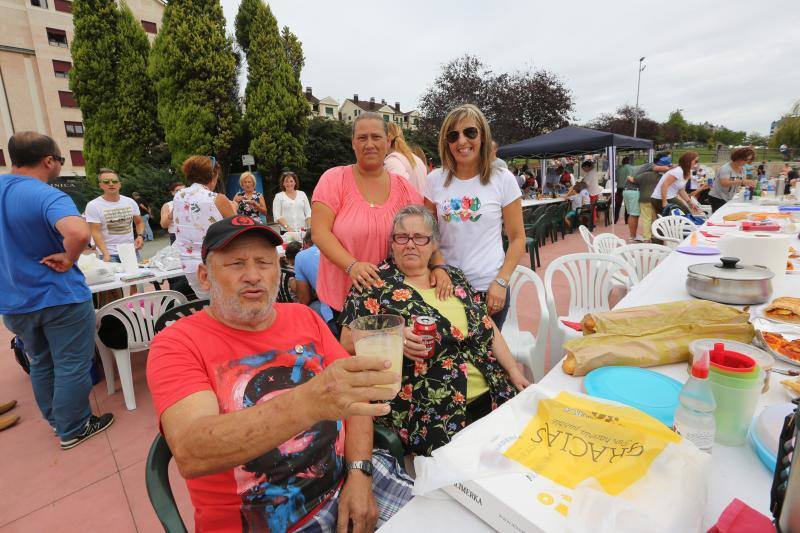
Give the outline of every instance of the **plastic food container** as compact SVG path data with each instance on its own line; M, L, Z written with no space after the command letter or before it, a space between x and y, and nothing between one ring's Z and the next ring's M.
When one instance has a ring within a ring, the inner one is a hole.
M709 382L716 404L714 415L716 426L715 441L725 445L740 446L746 442L748 429L750 425L761 394L760 380L752 380L732 378L715 373L709 373Z
M705 350L711 351L716 343L723 343L726 349L732 350L746 355L754 359L762 370L764 375L764 382L762 392L768 391L771 372L770 369L775 365L775 360L773 356L767 352L752 345L730 340L722 339L699 339L690 343L689 348L691 355L687 370L690 370L693 358L700 355Z

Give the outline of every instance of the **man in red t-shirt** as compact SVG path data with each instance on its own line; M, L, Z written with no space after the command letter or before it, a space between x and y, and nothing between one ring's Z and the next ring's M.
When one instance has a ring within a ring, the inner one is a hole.
M211 224L204 241L197 279L211 294L209 307L168 327L153 340L148 360L147 377L160 425L191 494L197 531L327 531L351 524L354 531L372 531L379 519L383 522L410 499L411 480L388 454L372 449L372 417L388 413L388 404L369 402L391 399L397 391L375 385L399 383L399 375L384 371L390 363L379 358L350 358L317 314L304 305L276 303L280 268L275 246L283 241L273 230L253 218L236 216Z

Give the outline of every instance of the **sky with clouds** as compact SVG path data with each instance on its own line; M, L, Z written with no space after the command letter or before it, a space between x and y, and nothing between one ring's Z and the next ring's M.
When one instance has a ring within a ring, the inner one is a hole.
M709 122L748 132L768 133L771 122L785 113L800 96L800 0L770 0L766 2L707 0L661 2L614 0L605 2L587 1L434 0L372 1L273 0L268 2L280 25L288 25L303 43L306 64L301 76L304 87L311 86L316 97L332 96L341 102L356 93L361 97L399 101L404 111L417 107L419 98L438 75L442 64L467 52L480 57L495 73L532 67L546 69L558 74L572 91L575 102L573 119L580 124L635 100L639 56L646 56L641 82L640 105L654 120L665 121L669 112L680 107L690 122ZM230 31L240 0L221 0Z

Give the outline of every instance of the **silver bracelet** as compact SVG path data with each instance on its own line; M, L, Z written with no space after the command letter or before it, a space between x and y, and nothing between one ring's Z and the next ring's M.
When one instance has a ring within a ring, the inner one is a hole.
M353 267L353 266L359 261L355 260L352 262L346 267L345 272L349 275Z

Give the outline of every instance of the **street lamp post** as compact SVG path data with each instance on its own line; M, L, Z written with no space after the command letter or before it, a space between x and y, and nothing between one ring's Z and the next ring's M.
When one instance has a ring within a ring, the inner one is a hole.
M641 73L647 66L642 64L645 58L644 56L639 59L638 74L637 84L636 101L635 109L634 126L633 137L637 136L638 125L639 105L639 97L640 87Z

